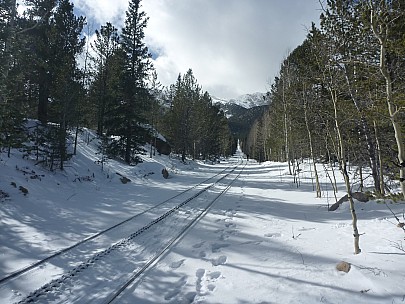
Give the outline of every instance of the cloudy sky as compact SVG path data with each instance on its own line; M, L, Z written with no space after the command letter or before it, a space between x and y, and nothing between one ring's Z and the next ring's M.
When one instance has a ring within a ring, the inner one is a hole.
M247 93L266 92L277 73L284 57L304 40L312 21L318 23L320 11L319 0L144 0L141 5L149 18L148 26L145 31L147 44L152 52L157 55L154 64L162 84L169 85L175 82L179 73L184 74L190 67L199 84L213 96L228 99ZM95 29L109 21L119 28L122 27L128 0L73 0L74 5L87 18L90 25Z

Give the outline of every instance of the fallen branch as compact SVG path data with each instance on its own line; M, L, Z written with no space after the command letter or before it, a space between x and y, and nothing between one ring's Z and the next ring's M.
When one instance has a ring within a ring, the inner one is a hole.
M388 205L385 203L386 206L390 211L393 215L397 221L398 222L397 227L402 229L405 233L405 223L400 221L400 220Z

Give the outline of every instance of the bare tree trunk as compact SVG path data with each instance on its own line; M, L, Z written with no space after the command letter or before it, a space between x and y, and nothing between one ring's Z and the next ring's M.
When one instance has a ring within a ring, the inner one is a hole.
M316 163L313 151L312 136L308 121L307 108L307 102L305 98L305 96L303 96L304 102L304 114L305 122L307 130L309 142L310 149L310 153L313 165L315 177L316 185L316 197L319 198L321 197L321 191L318 174L316 166Z
M283 82L283 91L282 95L283 100L284 120L284 129L285 149L285 156L287 163L288 161L289 174L292 175L291 165L290 161L289 148L288 126L287 117L287 107L285 97L285 90L284 79Z
M390 120L394 130L396 142L397 143L399 167L400 167L400 179L399 179L402 195L405 200L405 146L403 140L403 136L400 125L398 119L398 115L400 110L395 106L394 102L392 84L393 82L387 62L387 58L386 54L387 48L388 25L379 24L377 27L377 21L378 17L376 13L372 4L371 3L371 8L370 17L372 30L376 38L378 39L380 47L380 59L379 61L380 71L383 76L385 80L386 88L386 100L389 113Z
M329 163L329 164L332 170L333 182L331 181L335 195L338 191L337 185L335 172L334 168L335 164L335 160L333 159L332 159L328 143L328 139L329 138L325 137L325 149L326 147ZM332 142L333 148L335 153L338 155L339 153L337 150L337 148L334 140L333 139L332 135L330 133L328 125L326 129L327 131L327 133L330 138Z
M379 135L377 125L375 120L374 119L373 124L374 124L375 136L377 152L378 157L379 161L380 181L381 195L385 196L385 187L383 171L383 164L380 146Z
M330 89L331 96L334 108L334 117L336 130L337 132L340 151L340 169L344 178L346 189L348 196L352 218L352 222L354 241L354 253L358 255L361 251L359 244L359 237L360 237L357 226L357 217L354 206L354 202L351 193L351 189L349 176L347 170L347 164L345 156L344 144L340 129L338 117L337 106L337 92Z

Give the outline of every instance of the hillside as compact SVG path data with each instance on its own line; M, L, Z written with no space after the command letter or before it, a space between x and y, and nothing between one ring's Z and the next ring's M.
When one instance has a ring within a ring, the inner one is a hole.
M232 109L234 114L228 118L229 125L232 133L236 138L244 139L248 134L254 121L257 119L267 110L268 106L266 105L264 106L259 106L247 109L243 108L236 108ZM235 107L234 105L230 107Z

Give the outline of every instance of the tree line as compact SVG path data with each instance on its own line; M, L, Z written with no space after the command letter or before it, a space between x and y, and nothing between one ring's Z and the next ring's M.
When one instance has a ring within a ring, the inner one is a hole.
M68 0L24 0L27 10L18 15L16 0L3 0L0 5L0 128L0 149L10 152L12 148L23 148L27 154L33 155L52 169L57 167L63 170L64 162L76 151L77 137L82 127L95 128L100 139L100 157L116 157L130 164L136 164L146 142L153 143L158 131L167 137L175 152L182 154L183 161L187 155L197 158L211 158L230 154L233 142L224 113L214 106L208 92L203 92L190 70L169 88L164 88L159 84L149 51L144 41L148 18L142 9L141 0L130 0L123 28L119 30L110 21L95 31L95 40L91 43L85 39L85 29L88 37L92 35L84 16L75 16L73 3ZM33 125L27 124L28 118L39 122Z
M355 253L360 252L358 241L357 221L351 193L358 189L363 190L363 181L368 177L372 182L374 195L378 197L392 191L391 184L395 189L399 186L401 190L400 198L405 194L405 10L405 1L371 0L327 0L323 7L319 27L312 25L304 42L290 53L281 64L279 75L275 80L269 93L270 103L268 112L259 119L251 129L246 145L252 156L262 160L288 161L291 175L301 159L311 158L317 183L317 196L321 196L316 163L325 162L337 163L344 178L352 212L355 243ZM354 181L349 178L348 165L355 165L357 169L357 177Z

